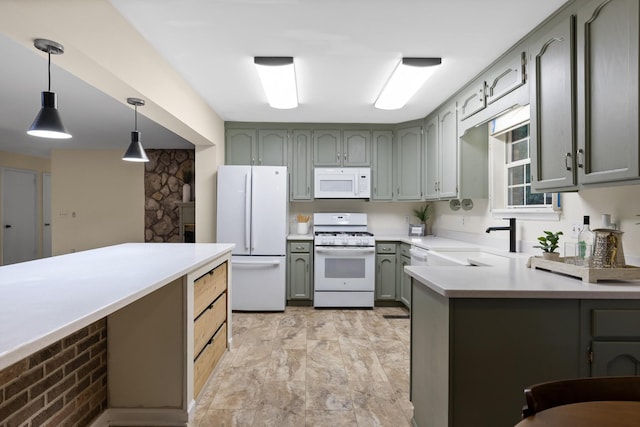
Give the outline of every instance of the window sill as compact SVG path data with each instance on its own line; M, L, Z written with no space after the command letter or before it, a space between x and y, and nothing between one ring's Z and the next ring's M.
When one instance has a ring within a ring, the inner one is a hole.
M515 218L519 220L544 221L560 221L561 211L551 210L553 209L539 209L534 208L530 209L493 209L491 212L493 218Z

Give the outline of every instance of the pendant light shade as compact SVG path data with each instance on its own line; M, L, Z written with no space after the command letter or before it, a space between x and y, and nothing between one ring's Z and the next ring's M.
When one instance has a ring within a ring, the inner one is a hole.
M27 132L30 135L38 137L57 139L68 139L73 136L67 131L60 118L57 108L57 97L55 93L51 91L51 54L63 54L64 48L61 44L45 39L36 39L33 46L42 51L47 52L48 56L48 91L42 91L42 108Z
M145 104L144 100L137 98L127 98L127 102L131 105L134 105L135 114L134 118L135 122L135 130L131 132L131 142L122 159L126 161L135 162L147 162L149 161L141 142L141 133L137 129L137 107L146 105Z

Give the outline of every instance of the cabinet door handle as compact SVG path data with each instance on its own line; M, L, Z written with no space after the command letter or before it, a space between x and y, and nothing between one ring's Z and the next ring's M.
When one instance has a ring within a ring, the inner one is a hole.
M343 156L344 160L347 160L347 153L345 152Z
M296 246L297 251L298 250L301 250L305 248L301 246Z
M255 163L255 158L252 158L251 163L253 166Z
M578 167L580 168L584 168L584 151L582 148L578 150L578 154L577 158L578 162Z
M259 165L262 165L262 159L260 158L257 160L259 161Z
M565 156L565 166L567 171L570 171L571 169L570 158L571 160L571 154L569 151Z
M337 153L337 161L339 162L341 158L341 157L340 153Z
M374 187L374 195L377 195L377 187Z

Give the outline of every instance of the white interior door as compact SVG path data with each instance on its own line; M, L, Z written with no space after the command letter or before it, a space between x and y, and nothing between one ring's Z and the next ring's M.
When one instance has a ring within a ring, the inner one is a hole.
M32 260L37 258L37 221L36 212L37 208L36 189L36 172L24 170L10 169L3 169L2 184L2 243L3 265Z
M43 236L42 257L50 257L52 254L52 227L51 222L52 218L51 211L51 173L44 173L43 176Z

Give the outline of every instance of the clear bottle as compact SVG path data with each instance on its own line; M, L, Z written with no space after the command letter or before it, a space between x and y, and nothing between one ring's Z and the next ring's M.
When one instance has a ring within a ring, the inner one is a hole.
M595 239L595 234L591 231L590 226L590 216L584 216L583 221L583 227L578 236L578 251L577 255L576 264L585 266L590 267L591 265Z

